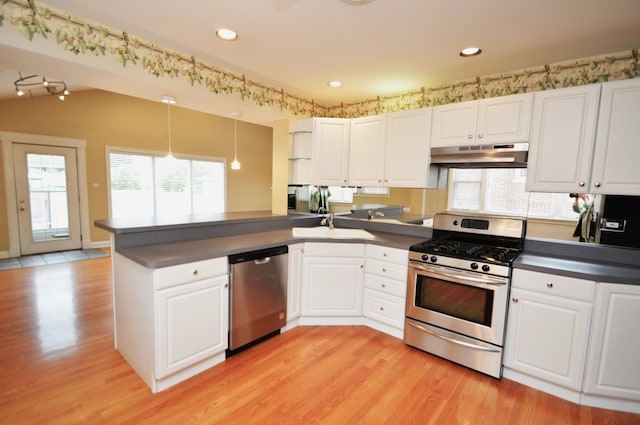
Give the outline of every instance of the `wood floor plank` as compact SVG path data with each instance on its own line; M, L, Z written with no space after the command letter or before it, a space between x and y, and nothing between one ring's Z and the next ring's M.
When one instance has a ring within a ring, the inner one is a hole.
M519 424L640 425L640 415L583 407L504 379L496 380L407 346L397 339L361 326L299 327L259 344L188 380L158 394L152 394L114 348L110 258L102 258L77 262L0 271L0 424L36 425L117 424L153 425L178 424L305 424Z

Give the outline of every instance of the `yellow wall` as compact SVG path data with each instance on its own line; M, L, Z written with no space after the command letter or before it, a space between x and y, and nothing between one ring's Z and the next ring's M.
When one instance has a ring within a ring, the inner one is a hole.
M82 139L86 140L89 216L92 242L106 241L109 237L108 233L93 226L94 220L108 217L105 145L165 152L168 148L167 105L160 102L154 102L97 90L74 92L63 103L54 96L46 96L32 99L19 98L0 101L0 131L7 131ZM238 159L242 164L241 170L231 170L227 165L227 211L271 210L272 154L272 128L239 121L237 123ZM232 119L193 111L174 105L171 109L172 149L176 157L182 153L223 158L230 164L234 155L234 127ZM6 210L4 172L0 176L0 252L9 248ZM96 182L99 187L92 187Z

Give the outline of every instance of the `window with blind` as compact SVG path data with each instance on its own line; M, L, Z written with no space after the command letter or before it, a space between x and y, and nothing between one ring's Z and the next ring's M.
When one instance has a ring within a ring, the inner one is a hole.
M224 161L215 159L169 159L151 154L110 151L108 157L109 164L110 198L111 217L168 216L191 214L225 212L225 178Z
M449 195L448 206L450 210L478 212L490 214L519 215L534 218L566 220L576 220L577 215L572 209L574 200L565 193L542 193L525 191L526 174L527 168L495 168L481 169L449 169L448 189Z

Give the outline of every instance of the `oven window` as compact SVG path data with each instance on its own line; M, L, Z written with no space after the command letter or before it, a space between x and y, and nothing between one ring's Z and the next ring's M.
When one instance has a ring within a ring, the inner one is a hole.
M492 320L492 310L494 295L494 291L487 289L460 284L425 276L418 275L416 285L416 296L415 305L418 307L490 327Z

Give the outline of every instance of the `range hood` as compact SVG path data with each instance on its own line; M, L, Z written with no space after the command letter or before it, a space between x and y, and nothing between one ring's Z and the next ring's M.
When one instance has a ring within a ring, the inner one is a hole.
M496 168L500 167L523 168L527 167L528 152L529 142L517 142L519 143L479 145L470 145L450 147L437 147L431 148L431 165L458 168Z

